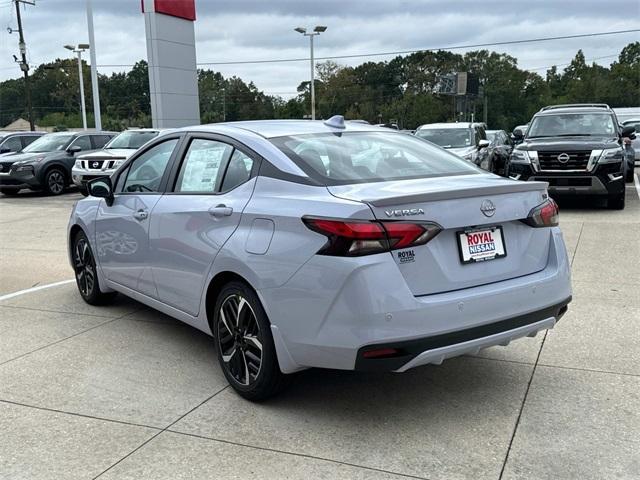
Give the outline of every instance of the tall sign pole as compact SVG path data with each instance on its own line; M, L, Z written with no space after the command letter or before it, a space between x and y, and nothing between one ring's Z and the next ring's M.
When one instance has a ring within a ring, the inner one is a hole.
M15 4L18 28L19 32L19 47L21 58L19 65L24 75L26 104L27 108L28 118L30 126L30 130L34 132L35 128L33 117L32 102L30 85L29 74L29 66L26 57L26 45L25 43L21 18L20 5L21 0L14 0ZM28 3L32 5L34 4L23 0L23 3Z
M155 128L172 128L200 124L200 108L196 56L194 23L196 19L195 0L141 0L145 24L152 124ZM223 109L225 108L223 91Z
M88 30L90 49L91 73L91 77L95 123L95 130L102 130L101 116L99 96L99 92L96 59L96 46L94 32L92 6L92 0L86 0L86 7Z

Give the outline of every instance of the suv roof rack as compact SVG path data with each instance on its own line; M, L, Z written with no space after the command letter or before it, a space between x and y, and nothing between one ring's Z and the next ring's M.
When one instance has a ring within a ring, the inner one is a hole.
M601 103L583 103L581 104L562 104L543 107L540 111L544 111L563 108L603 108L611 111L611 107L607 104Z

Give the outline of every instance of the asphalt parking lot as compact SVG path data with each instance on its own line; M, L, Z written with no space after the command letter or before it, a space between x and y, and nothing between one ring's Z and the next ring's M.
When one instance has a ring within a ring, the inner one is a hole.
M38 288L74 278L66 257L66 225L71 207L81 196L74 192L53 198L31 193L0 201L0 479L284 478L571 479L640 479L640 181L627 187L627 209L612 212L593 202L561 202L561 225L572 262L574 298L569 311L553 331L501 347L401 374L367 374L313 370L300 373L290 390L266 403L254 404L241 399L228 388L218 364L210 337L122 296L110 307L94 308L83 303L73 282Z

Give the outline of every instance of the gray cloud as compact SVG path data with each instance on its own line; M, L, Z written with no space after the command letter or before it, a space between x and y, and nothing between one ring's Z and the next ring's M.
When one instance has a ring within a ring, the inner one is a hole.
M293 31L296 26L328 25L329 29L317 40L316 56L324 56L415 49L625 29L640 28L640 5L636 0L515 2L511 1L428 1L326 0L322 2L306 0L242 0L228 1L196 0L198 19L195 24L198 62L216 62L284 58L307 58L309 41ZM61 45L86 42L85 0L37 0L37 7L25 7L23 16L30 62L34 64L69 55ZM136 0L94 0L98 65L129 64L146 57L143 18ZM521 68L536 68L569 62L579 48L583 49L587 58L608 65L624 45L640 38L636 33L616 36L495 47L496 51L508 53L518 58ZM293 94L298 84L308 78L308 62L212 66L226 75L237 75L270 93ZM7 25L15 26L12 5L0 2L0 79L17 77L20 73L10 56L17 51L17 35L8 35L3 28ZM338 61L343 64L354 65L366 60L387 60L383 57L363 58ZM127 69L116 67L99 67L102 74Z

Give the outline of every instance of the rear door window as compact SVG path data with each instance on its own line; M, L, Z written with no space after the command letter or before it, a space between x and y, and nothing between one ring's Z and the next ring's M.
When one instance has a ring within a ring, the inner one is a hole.
M253 159L248 156L239 150L236 149L230 159L222 183L221 192L227 192L247 181L251 178L251 174L253 167Z
M225 143L219 141L207 139L196 138L192 140L186 153L179 172L174 191L178 192L201 193L212 193L216 192L220 183L220 179L221 173L227 160L231 154L233 147Z
M91 143L90 138L88 135L84 135L77 138L71 143L70 147L77 146L81 147L81 151L83 151L92 150L93 148Z

